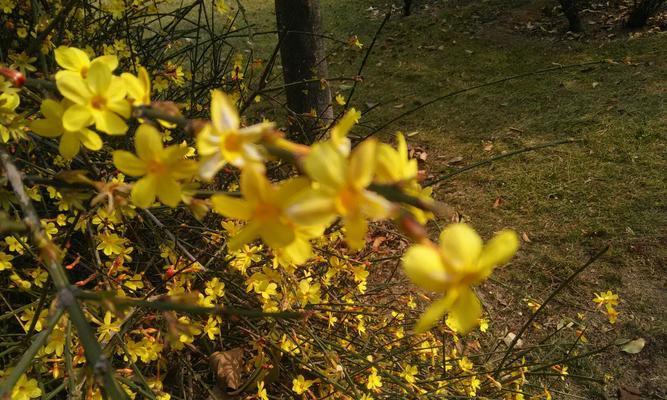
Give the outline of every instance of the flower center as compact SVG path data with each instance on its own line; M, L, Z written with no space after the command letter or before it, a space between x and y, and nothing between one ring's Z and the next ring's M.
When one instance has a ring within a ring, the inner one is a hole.
M147 173L157 175L162 175L166 173L167 171L167 166L162 163L158 161L153 160L148 163L147 169Z
M255 209L255 213L254 215L257 220L262 220L266 221L267 220L276 218L279 214L279 209L274 205L270 203L266 203L262 202L257 205Z
M94 96L91 100L91 106L96 109L103 109L105 106L107 101L105 100L107 99L102 96L97 95L99 96Z
M237 152L241 151L242 141L238 135L234 134L227 134L224 140L224 148L231 152Z
M336 200L336 207L338 212L344 215L350 210L354 208L359 205L359 191L349 185L340 191Z

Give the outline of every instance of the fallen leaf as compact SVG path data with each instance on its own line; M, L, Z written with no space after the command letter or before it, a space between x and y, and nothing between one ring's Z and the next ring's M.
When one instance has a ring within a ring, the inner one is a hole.
M216 376L218 384L221 388L230 388L234 390L238 389L241 384L241 373L243 365L243 348L239 347L223 352L216 352L210 355L209 360L209 364Z
M484 151L490 151L492 150L494 146L493 143L486 143L483 148Z
M644 338L639 338L628 342L621 347L621 351L631 354L636 354L640 352L641 352L644 347L646 342Z
M459 156L452 158L447 161L447 164L450 165L458 164L462 162L463 161L463 157L462 156Z
M528 233L523 232L522 234L522 238L524 242L529 243L531 243L532 242L527 234Z
M618 399L621 400L641 400L641 394L640 390L635 388L629 387L620 387L618 390Z
M516 337L515 333L509 332L503 339L504 343L509 347ZM518 339L514 347L518 348L522 347L523 343L522 339Z
M493 205L493 208L498 208L502 203L503 202L501 197L497 197Z

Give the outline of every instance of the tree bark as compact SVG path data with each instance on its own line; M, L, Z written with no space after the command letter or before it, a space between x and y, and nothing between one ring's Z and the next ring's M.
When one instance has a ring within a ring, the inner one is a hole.
M569 30L573 32L583 32L583 27L576 4L576 0L559 0L564 14L568 20L569 24Z
M665 0L640 0L635 6L631 12L626 23L626 26L631 29L638 29L646 26L649 18L657 13L660 8L665 2Z
M328 85L324 80L327 76L327 65L325 57L325 48L321 33L321 20L319 0L275 0L275 6L278 32L281 41L280 48L284 81L286 87L287 105L292 115L290 130L299 130L309 133L319 126L333 119L333 110L331 106L331 93Z

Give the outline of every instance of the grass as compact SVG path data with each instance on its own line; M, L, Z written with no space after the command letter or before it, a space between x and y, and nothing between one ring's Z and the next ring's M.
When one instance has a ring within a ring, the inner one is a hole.
M640 387L645 396L664 396L665 366L665 305L664 282L667 236L666 197L667 68L664 51L665 35L655 34L632 39L623 31L611 40L591 39L569 40L561 33L533 36L511 29L518 19L535 14L546 2L488 0L484 2L424 2L411 17L393 16L379 37L352 105L363 109L365 104L390 102L364 115L363 126L372 127L432 98L464 87L554 66L609 59L626 61L571 68L522 78L448 98L409 115L379 133L387 140L395 131L418 132L409 142L427 152L425 167L432 175L515 149L565 138L575 138L581 142L525 154L465 173L437 186L436 197L455 207L465 219L486 235L507 226L526 235L518 260L495 276L495 281L480 290L498 331L518 329L528 310L522 298L544 299L557 284L598 249L609 243L610 251L590 268L549 308L550 317L539 321L545 326L555 325L560 318L593 309L593 292L611 289L621 296L619 323L611 327L601 316L588 321L587 338L598 345L617 338L643 337L648 341L644 351L636 355L621 354L617 348L574 366L599 377L610 374L603 391L587 383L576 389L587 398L603 397L623 386ZM388 5L383 2L321 0L326 32L344 40L355 33L368 47ZM275 20L270 3L254 0L246 2L248 19L260 28L272 28ZM358 65L349 63L341 51L330 58L331 75L353 74ZM273 42L268 37L257 39L257 52L267 57ZM460 156L463 161L452 168L447 162ZM346 87L332 86L346 95Z

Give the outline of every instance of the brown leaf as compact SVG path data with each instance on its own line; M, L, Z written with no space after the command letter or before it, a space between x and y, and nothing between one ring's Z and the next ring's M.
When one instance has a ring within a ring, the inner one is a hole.
M621 400L640 400L641 398L641 394L640 390L632 387L620 387L618 390L618 399Z
M493 205L493 208L498 208L503 202L503 201L501 197L497 197Z
M526 232L523 232L521 238L522 236L523 241L527 243L531 243L532 242Z
M216 352L210 355L209 360L210 367L216 375L218 384L222 389L230 388L234 390L238 389L241 384L241 373L243 365L243 348L239 347L223 352Z

